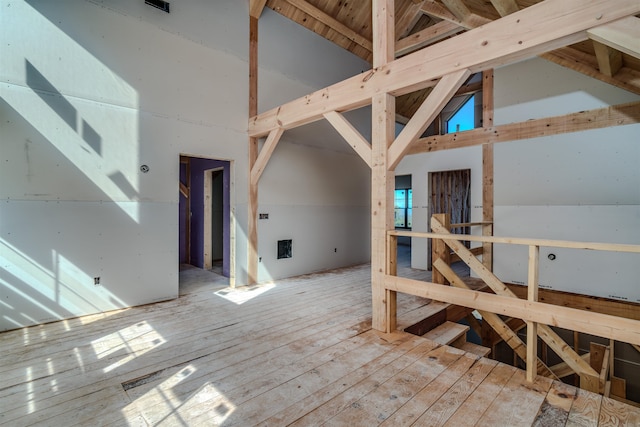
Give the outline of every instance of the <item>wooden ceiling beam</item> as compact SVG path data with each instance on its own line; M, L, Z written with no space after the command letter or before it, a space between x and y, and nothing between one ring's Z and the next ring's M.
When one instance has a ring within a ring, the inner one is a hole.
M609 76L603 73L596 65L593 56L570 47L565 47L540 55L540 57L591 77L620 88L640 95L640 82L638 78L637 73L633 74L625 75L625 68L620 69L616 74L615 78Z
M250 0L249 13L250 16L255 18L259 18L261 15L264 8L266 4L267 0Z
M462 21L455 16L450 10L434 0L426 0L421 6L422 12L436 18L460 24Z
M471 10L465 5L463 0L441 0L442 2L449 10L454 16L462 22L466 21L472 14Z
M463 132L431 136L419 139L410 148L407 154L414 154L474 146L489 143L501 143L574 132L640 123L640 102L635 102L586 111L510 124L471 130Z
M285 0L293 6L337 32L361 46L369 51L373 51L373 46L371 41L357 32L306 1L302 0Z
M520 9L516 1L517 0L491 0L492 4L500 16L506 16L516 12Z
M402 56L416 50L439 41L455 34L463 30L463 28L458 24L447 21L441 21L418 32L402 39L396 42L396 49L395 53L396 57Z
M461 14L462 19L459 18L448 9L433 0L427 0L421 7L422 12L435 18L458 24L462 27L469 29L478 27L487 23L491 22L491 19L486 18L473 13L469 9L469 13L465 15ZM450 0L453 1L460 1L458 0Z
M599 42L629 55L640 58L640 18L633 16L628 17L591 29L587 31L590 39Z
M599 71L609 77L614 77L618 71L622 68L623 61L622 60L622 54L619 50L613 49L606 45L594 40L593 43L595 54L598 64Z
M602 25L640 12L640 3L636 0L594 0L587 3L581 0L547 0L483 26L395 60L389 63L325 88L266 112L250 118L248 132L251 137L264 136L274 129L281 127L288 129L321 119L326 111L343 112L370 104L373 96L378 93L391 93L398 95L434 85L435 80L444 75L467 68L473 73L527 58L587 39L586 31L592 28L596 17L600 18L597 22Z
M589 37L593 39L595 55L598 63L598 68L593 67L590 63L590 56L570 47L565 47L557 51L546 53L540 56L545 59L602 81L635 93L640 94L640 88L636 79L623 76L619 71L624 66L621 51L637 57L640 44L640 18L629 16L627 17L593 29L588 31ZM482 25L483 21L476 16L460 20L449 11L433 1L425 1L421 7L423 12L452 23L458 22L462 27L469 29ZM490 0L501 16L508 15L518 10L518 6L515 0Z
M407 36L414 27L423 14L421 8L425 0L411 1L410 3L402 15L397 17L395 25L395 39L399 40Z

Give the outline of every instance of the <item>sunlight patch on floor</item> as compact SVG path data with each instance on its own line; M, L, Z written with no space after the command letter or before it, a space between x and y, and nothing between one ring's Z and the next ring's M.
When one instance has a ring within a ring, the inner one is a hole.
M214 294L238 305L240 305L276 287L275 283L265 283L267 284L255 285L247 287L227 288L217 291Z

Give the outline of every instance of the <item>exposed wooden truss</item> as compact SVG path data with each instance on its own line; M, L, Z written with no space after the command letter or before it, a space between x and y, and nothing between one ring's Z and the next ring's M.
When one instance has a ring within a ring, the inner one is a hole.
M500 18L535 5L543 0L494 0L488 1L468 0L395 0L395 56L399 57ZM586 49L584 44L572 44L559 51L548 52L542 57L561 65L633 92L640 94L640 61L638 57L640 18L630 16L622 20L589 32L589 40ZM373 58L370 0L352 3L333 0L267 0L267 6L370 62ZM401 121L411 117L412 110L408 106L409 100L402 98L397 101L396 111ZM421 102L427 97L423 90L413 96Z
M373 125L371 151L372 185L372 271L373 327L379 330L389 330L395 328L391 316L395 309L396 291L385 288L384 277L395 266L388 264L386 231L393 229L392 178L395 167L433 117L458 89L467 75L587 40L587 32L640 12L640 3L634 0L616 1L614 7L612 0L593 1L586 4L578 0L548 0L469 31L394 60L393 38L395 34L393 0L374 0L372 13L374 28L374 69L250 118L248 131L251 138L263 137L321 119L327 115L347 129L339 113L371 104ZM434 88L400 135L394 141L395 97L425 88ZM467 22L474 19L475 11L464 9L464 3L451 1L450 5L457 5L455 20ZM541 326L539 330L553 348L557 341L548 328ZM591 374L580 358L571 358L572 367ZM363 140L358 137L355 146L365 153L368 149ZM257 181L254 177L256 171L252 169L252 183Z

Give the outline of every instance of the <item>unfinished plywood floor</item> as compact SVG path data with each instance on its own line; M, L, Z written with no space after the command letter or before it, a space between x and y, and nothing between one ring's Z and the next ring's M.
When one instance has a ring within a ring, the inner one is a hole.
M500 426L531 425L617 425L639 425L640 415L637 409L542 378L534 384L526 385L522 371L405 333L383 335L370 330L370 298L369 265L288 279L240 290L227 289L224 280L198 269L182 270L183 296L177 300L14 331L0 334L0 424L13 426L28 425L66 426L81 425L175 425L180 426L223 425L228 426L331 425L335 426L472 425ZM404 314L426 304L422 299L399 295L399 308Z

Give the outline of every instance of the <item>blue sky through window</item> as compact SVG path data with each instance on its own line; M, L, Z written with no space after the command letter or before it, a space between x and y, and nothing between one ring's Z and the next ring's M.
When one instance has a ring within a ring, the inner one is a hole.
M475 96L471 96L453 116L446 123L447 126L446 133L458 132L473 129L475 124L474 100Z

